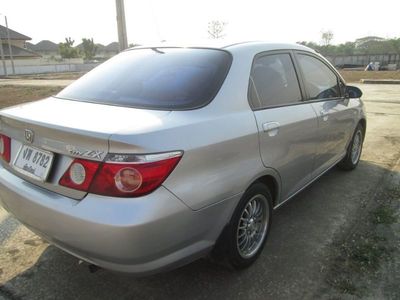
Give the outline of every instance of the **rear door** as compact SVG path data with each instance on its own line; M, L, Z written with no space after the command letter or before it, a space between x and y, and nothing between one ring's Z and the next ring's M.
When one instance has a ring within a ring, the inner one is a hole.
M314 155L316 150L317 120L316 115L311 103L302 102L303 97L298 78L293 62L293 53L289 51L259 53L253 63L250 79L249 92L249 100L255 116L259 131L260 149L262 160L265 166L273 168L280 174L282 187L282 200L285 200L310 181L314 160Z
M354 112L349 106L349 99L344 98L344 84L331 66L318 56L311 53L307 53L298 51L296 57L303 80L307 97L306 101L310 103L314 109L318 117L318 125L319 129L318 136L318 145L314 164L313 178L330 167L341 158L344 154L354 126Z

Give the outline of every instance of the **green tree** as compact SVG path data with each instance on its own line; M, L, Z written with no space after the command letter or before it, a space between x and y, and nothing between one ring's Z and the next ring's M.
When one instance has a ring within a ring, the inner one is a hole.
M390 52L390 46L386 40L378 41L372 40L363 43L357 47L357 52L361 54L381 54Z
M355 51L355 43L353 42L347 42L343 44L340 44L336 47L338 48L337 51L339 55L353 55Z
M83 52L83 56L85 60L90 60L94 58L97 50L99 48L95 44L93 40L93 38L89 39L83 38L82 41Z
M317 51L318 52L320 52L321 48L321 46L316 43L312 42L302 41L296 43L310 48Z
M313 42L302 41L296 43L304 45L313 49L319 52L324 55L330 56L343 55L364 55L387 54L393 54L395 53L400 55L400 38L387 39L376 37L366 37L358 39L354 42L348 42L337 45L328 44L327 45L328 41L322 43L322 45L319 45Z
M318 50L322 55L327 56L329 55L334 56L339 54L337 50L337 46L333 45L322 45L324 46L320 46L319 50Z
M388 40L388 42L392 49L392 51L399 55L400 55L400 38L395 38Z
M74 41L69 37L70 38L65 38L65 42L63 43L59 43L59 52L62 58L75 58L79 57L79 50L73 47Z

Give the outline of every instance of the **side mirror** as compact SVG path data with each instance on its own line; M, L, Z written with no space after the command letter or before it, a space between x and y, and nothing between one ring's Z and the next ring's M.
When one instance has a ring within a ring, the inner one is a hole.
M358 87L352 86L346 86L345 89L345 98L361 98L362 96L362 92Z

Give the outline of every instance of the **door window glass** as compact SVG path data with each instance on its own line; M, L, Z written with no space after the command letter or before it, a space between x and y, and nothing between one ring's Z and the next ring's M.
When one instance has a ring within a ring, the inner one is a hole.
M304 81L310 100L323 99L335 98L340 97L340 89L338 84L338 80L336 75L329 67L319 60L311 56L307 55L299 54L298 58L300 66L303 72Z
M300 101L302 98L299 85L294 67L291 58L289 54L272 54L257 58L254 63L250 80L250 94L249 92L250 101L254 108L261 108L273 106L289 104Z

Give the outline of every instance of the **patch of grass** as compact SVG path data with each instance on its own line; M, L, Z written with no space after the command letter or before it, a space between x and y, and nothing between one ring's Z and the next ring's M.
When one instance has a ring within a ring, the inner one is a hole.
M392 247L387 245L385 238L382 237L368 231L365 232L353 234L350 238L335 248L334 258L335 257L329 277L327 277L327 283L342 294L348 294L354 296L361 297L365 296L366 287L363 285L363 281L359 279L368 274L372 274L378 270L382 261L390 259L393 251Z
M337 241L332 248L331 258L332 260L330 272L326 278L326 282L337 291L342 294L346 294L361 298L368 294L368 284L365 278L374 278L384 262L390 261L395 257L398 246L397 242L390 237L393 230L391 225L398 222L397 210L400 191L399 187L391 187L386 189L380 194L379 198L382 199L363 219L359 221L357 227L353 229L353 233L345 239Z
M384 242L386 240L376 235L369 236L365 236L361 235L347 250L350 263L357 272L364 271L370 271L378 269L381 259L385 259L390 257L391 249L387 247Z
M335 284L337 289L341 292L347 294L353 295L357 295L357 288L354 284L351 279L347 278L340 278Z
M396 214L396 210L394 208L387 206L382 206L373 211L372 214L372 222L375 224L393 224L397 222L398 218Z
M393 188L389 188L387 192L388 192L390 199L394 200L398 200L399 202L400 198L400 187L391 187Z

